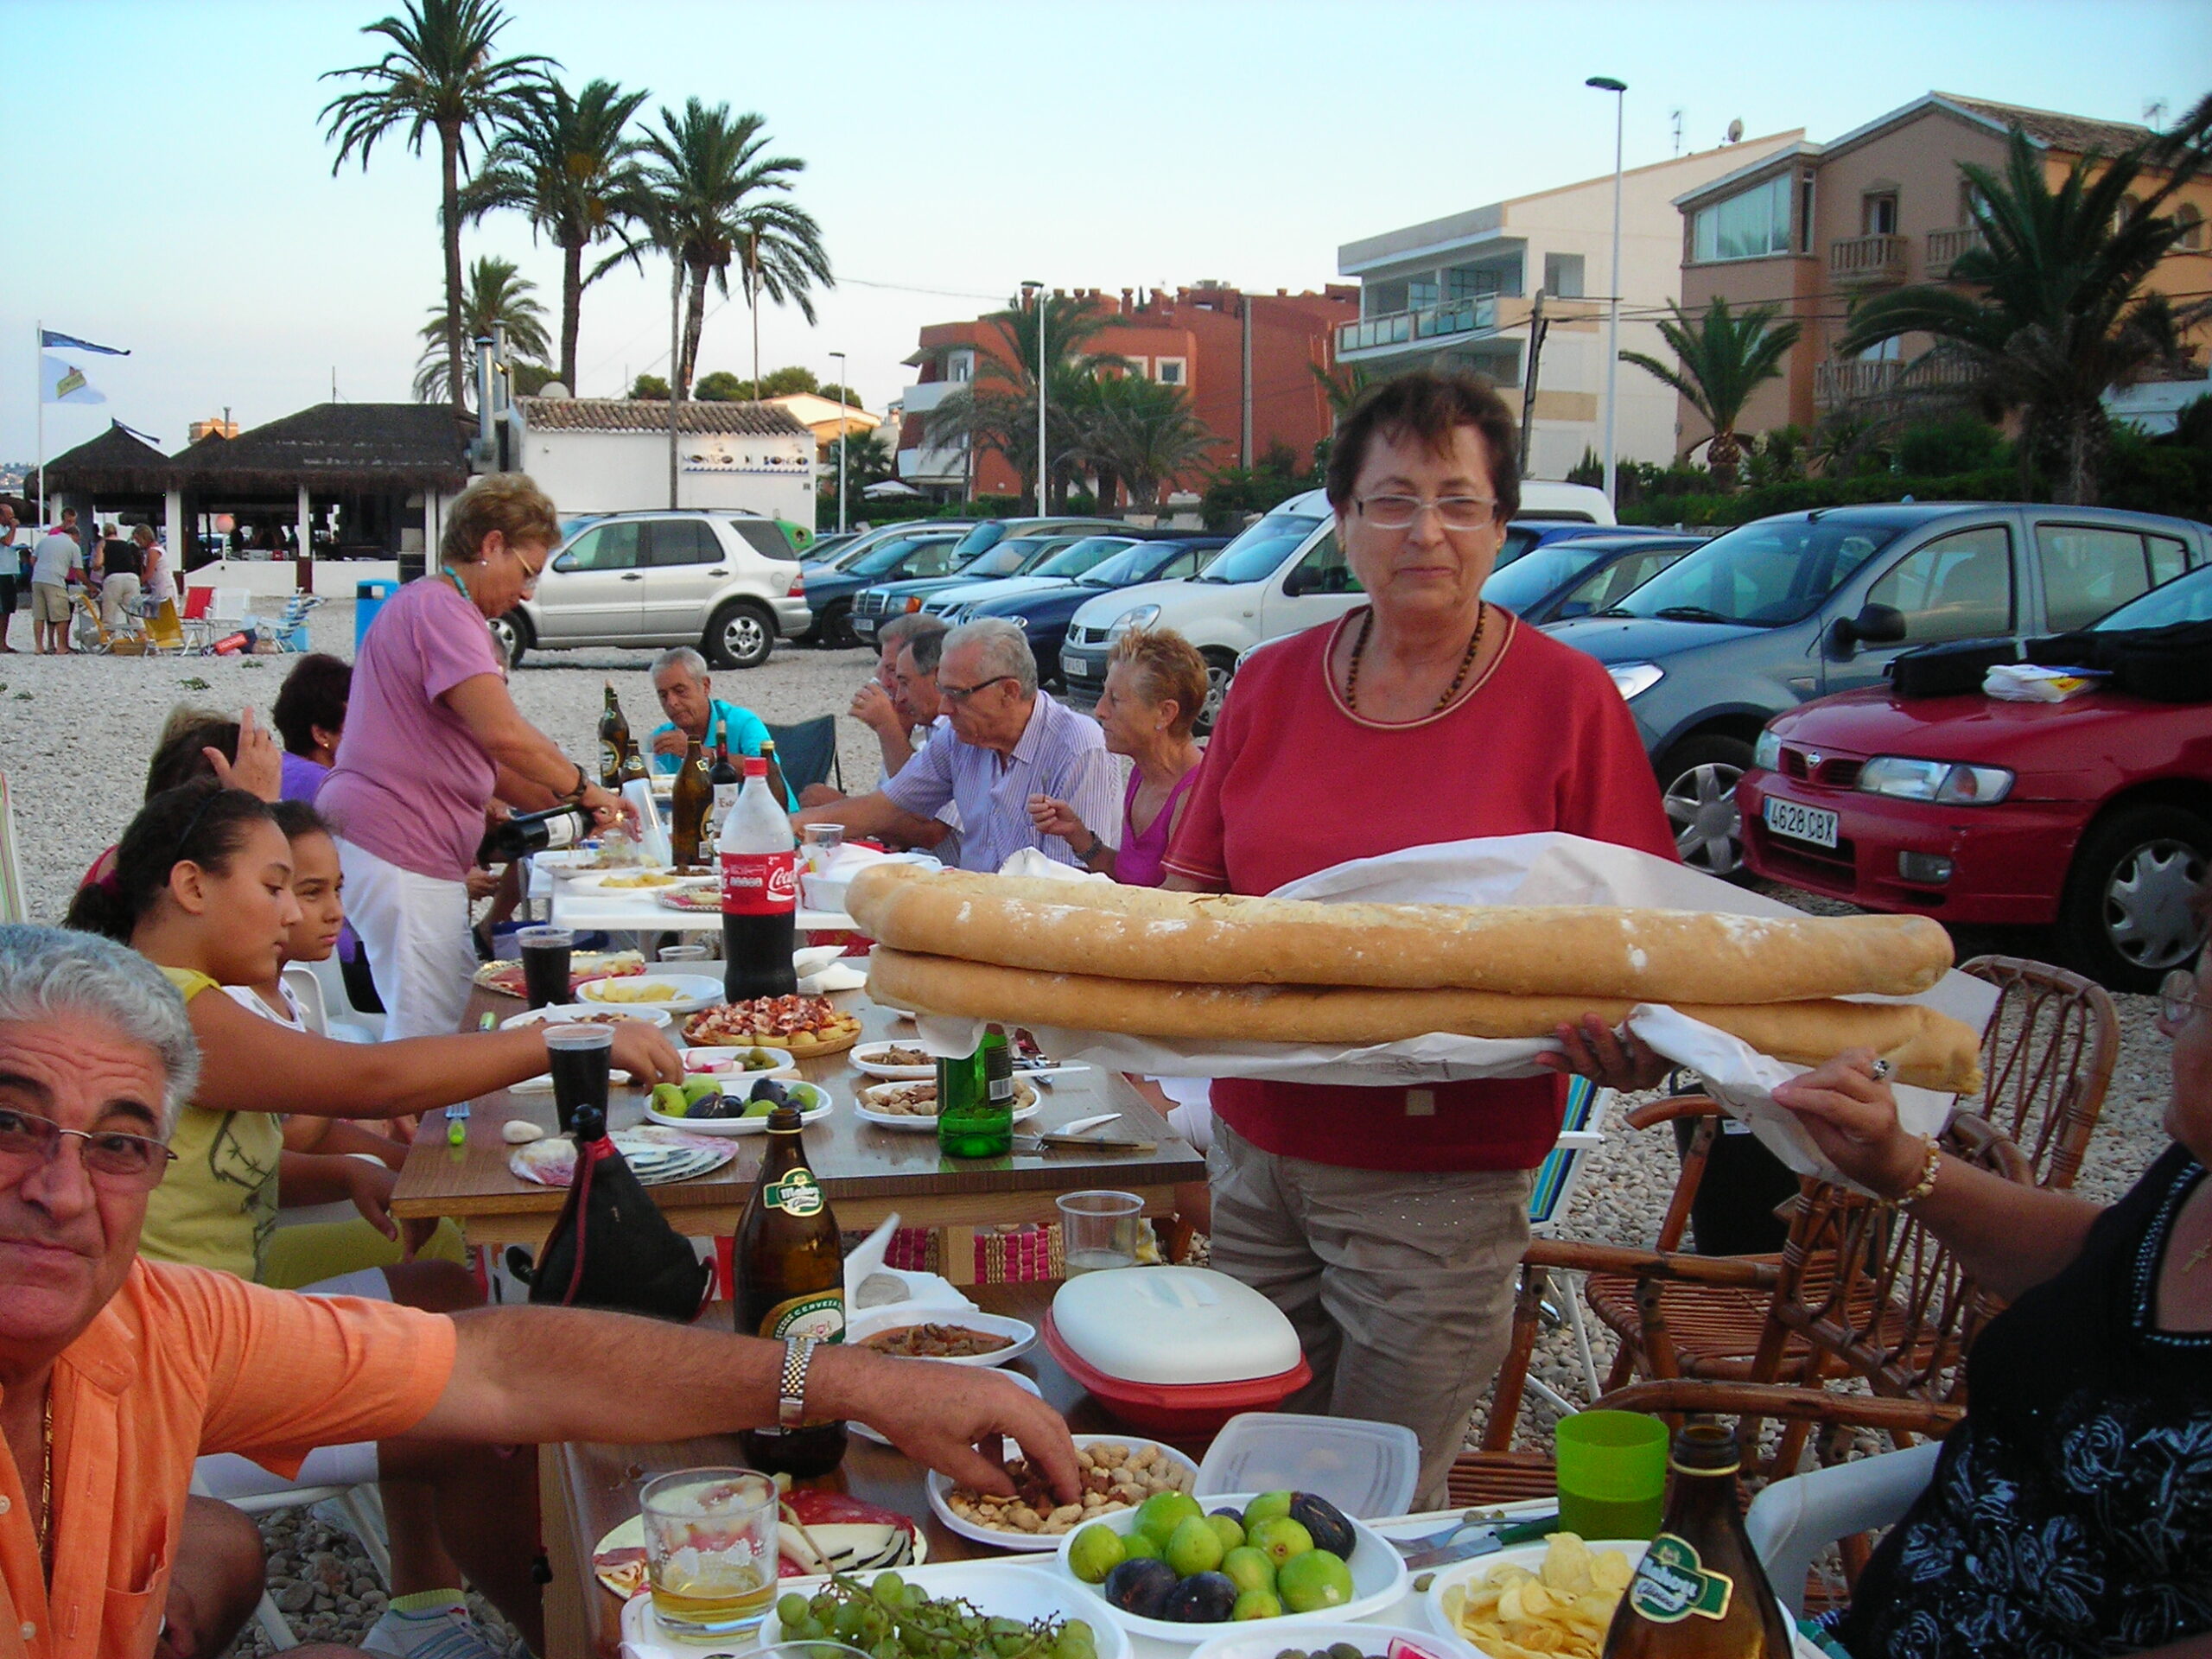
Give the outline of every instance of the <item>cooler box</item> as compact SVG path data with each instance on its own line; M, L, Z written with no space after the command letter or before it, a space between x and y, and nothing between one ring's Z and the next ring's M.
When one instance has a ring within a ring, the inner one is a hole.
M399 584L391 581L370 580L356 583L355 652L358 658L365 636L385 601L396 594Z
M1063 1284L1043 1322L1044 1342L1062 1368L1115 1416L1133 1427L1172 1436L1210 1433L1240 1413L1270 1410L1312 1379L1288 1319L1256 1292L1224 1274L1204 1268L1168 1266L1116 1269L1083 1274Z

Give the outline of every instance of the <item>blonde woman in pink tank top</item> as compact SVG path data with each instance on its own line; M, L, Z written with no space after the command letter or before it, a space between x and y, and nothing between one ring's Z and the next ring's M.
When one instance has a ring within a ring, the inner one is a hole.
M1127 885L1159 886L1163 879L1163 859L1203 755L1191 733L1206 697L1207 675L1205 662L1184 638L1173 631L1132 630L1117 642L1111 653L1105 685L1095 712L1109 752L1128 756L1134 763L1116 842L1110 843L1064 801L1039 795L1029 801L1032 818L1041 834L1065 838L1089 868Z

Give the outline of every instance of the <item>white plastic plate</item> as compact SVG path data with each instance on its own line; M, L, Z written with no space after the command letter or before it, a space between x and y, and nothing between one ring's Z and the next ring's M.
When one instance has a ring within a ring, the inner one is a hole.
M671 1014L691 1014L724 1001L724 984L720 979L703 975L650 973L588 982L575 993L579 1001L628 1011L652 1007ZM675 994L664 999L643 1001L629 1000L638 987L664 987Z
M909 1308L896 1305L868 1310L849 1317L844 1340L847 1346L862 1345L868 1338L887 1331L926 1323L957 1325L1010 1338L1008 1345L973 1357L937 1357L934 1363L987 1369L999 1366L1027 1351L1035 1343L1037 1333L1033 1325L1016 1318L977 1311Z
M1064 1535L1030 1534L990 1529L963 1518L950 1509L948 1499L955 1483L941 1473L932 1471L927 1478L927 1494L931 1508L943 1524L959 1535L995 1548L1014 1552L1051 1553L1058 1550ZM1101 1433L1072 1436L1078 1448L1103 1442L1120 1443L1134 1451L1149 1445L1185 1473L1184 1490L1188 1491L1197 1479L1197 1466L1185 1455L1164 1444L1134 1436ZM1005 1452L1008 1458L1020 1455L1018 1447L1009 1440ZM1259 1658L1274 1659L1281 1643Z

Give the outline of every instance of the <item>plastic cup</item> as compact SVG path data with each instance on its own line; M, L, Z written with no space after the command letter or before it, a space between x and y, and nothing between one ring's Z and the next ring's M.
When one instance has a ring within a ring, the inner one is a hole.
M661 947L658 953L658 959L663 963L683 963L704 961L709 958L708 947L699 944L680 944Z
M804 826L801 855L810 873L819 875L824 873L843 840L844 825L833 823L815 823Z
M779 1564L778 1493L772 1478L747 1468L699 1468L663 1475L645 1484L639 1495L653 1614L663 1629L681 1641L711 1640L750 1631L763 1621L777 1594Z
M1588 1539L1648 1539L1656 1532L1662 1521L1667 1478L1669 1433L1662 1419L1633 1412L1596 1409L1562 1418L1555 1429L1555 1458L1560 1527Z
M1061 1221L1065 1262L1069 1278L1088 1272L1133 1267L1136 1262L1137 1236L1144 1203L1136 1194L1110 1190L1094 1190L1062 1194L1056 1201Z
M524 971L527 1001L531 1009L564 1003L569 1000L570 956L575 937L570 929L550 926L534 926L518 930L516 938Z
M573 1132L576 1114L587 1106L597 1109L603 1122L607 1104L613 1030L607 1026L594 1023L556 1024L546 1027L545 1041L560 1128L564 1134Z

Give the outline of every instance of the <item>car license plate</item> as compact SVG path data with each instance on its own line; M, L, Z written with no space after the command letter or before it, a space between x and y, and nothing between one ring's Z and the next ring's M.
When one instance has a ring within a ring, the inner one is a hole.
M855 635L866 639L874 639L877 627L876 619L852 613L849 617L849 625Z
M1073 656L1064 652L1062 660L1064 676L1071 681L1081 680L1087 683L1100 679L1096 662L1089 658Z
M1777 835L1834 849L1838 846L1839 816L1834 812L1769 795L1763 803L1763 817L1768 830Z

